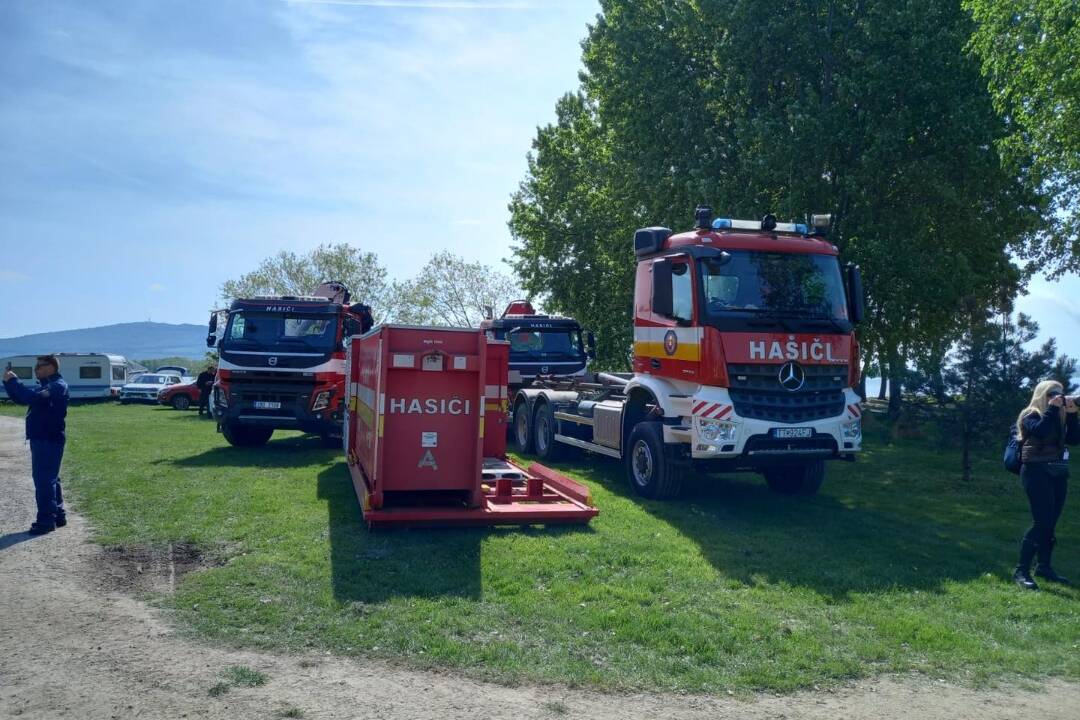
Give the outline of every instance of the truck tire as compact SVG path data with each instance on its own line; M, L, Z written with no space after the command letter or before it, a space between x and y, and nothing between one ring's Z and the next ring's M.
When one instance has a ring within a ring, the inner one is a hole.
M273 433L273 428L254 427L235 424L223 424L222 433L226 440L230 444L237 447L252 447L266 445Z
M630 433L625 460L628 478L632 487L637 494L650 499L662 500L676 497L680 493L686 469L685 465L674 458L672 452L666 448L663 438L662 423L654 421L645 421L637 424Z
M551 402L543 402L537 409L533 417L534 434L533 432L535 454L544 461L558 461L564 454L565 446L554 440L556 424Z
M528 402L521 399L515 406L513 417L513 438L518 449L522 453L530 454L534 452L535 445L533 435L532 419Z
M765 479L770 490L779 494L790 495L812 495L817 493L823 483L825 475L825 462L819 459L802 465L780 466L764 470Z
M177 394L172 399L171 404L174 409L182 411L186 410L191 406L191 401L189 397L183 394Z

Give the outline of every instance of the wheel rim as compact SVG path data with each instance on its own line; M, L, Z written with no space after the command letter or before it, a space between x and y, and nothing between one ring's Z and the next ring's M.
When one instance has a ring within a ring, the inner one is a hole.
M175 406L180 410L184 410L189 406L189 402L186 397L180 396L175 402Z
M526 446L528 438L527 417L523 407L519 406L516 415L515 427L517 439L519 447L523 448Z
M640 486L644 486L648 484L651 479L653 471L653 459L651 450L645 441L640 441L634 446L632 454L632 470L634 481Z
M546 416L542 415L537 420L537 434L536 441L537 451L542 454L548 448L548 439L547 435L548 427L548 422Z

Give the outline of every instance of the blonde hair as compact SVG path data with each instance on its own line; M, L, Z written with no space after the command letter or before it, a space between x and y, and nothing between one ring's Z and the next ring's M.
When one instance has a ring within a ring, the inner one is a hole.
M1064 394L1064 388L1060 382L1053 380L1043 380L1036 387L1029 404L1020 414L1017 420L1017 427L1019 432L1023 434L1023 422L1026 417L1033 414L1044 415L1049 407L1049 402L1048 393L1056 389L1060 393ZM1062 413L1062 423L1066 418Z

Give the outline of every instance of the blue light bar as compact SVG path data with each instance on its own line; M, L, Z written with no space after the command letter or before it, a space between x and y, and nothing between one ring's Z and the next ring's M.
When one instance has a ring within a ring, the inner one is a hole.
M721 230L722 229L731 229L732 224L730 219L722 218L718 218L713 221L712 225L713 229Z
M795 231L804 235L809 234L809 228L807 224L797 223L795 225Z

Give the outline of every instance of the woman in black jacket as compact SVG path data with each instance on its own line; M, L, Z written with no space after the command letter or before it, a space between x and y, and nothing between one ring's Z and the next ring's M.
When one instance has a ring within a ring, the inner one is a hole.
M1036 388L1030 403L1017 420L1022 443L1022 460L1021 481L1029 500L1033 523L1022 539L1019 562L1014 572L1014 580L1023 589L1038 590L1030 571L1032 562L1037 556L1038 562L1035 575L1048 581L1067 584L1068 580L1055 572L1051 565L1051 558L1056 541L1055 528L1064 506L1068 477L1068 445L1080 445L1080 421L1076 402L1071 398L1066 398L1061 384L1055 381L1042 381Z

